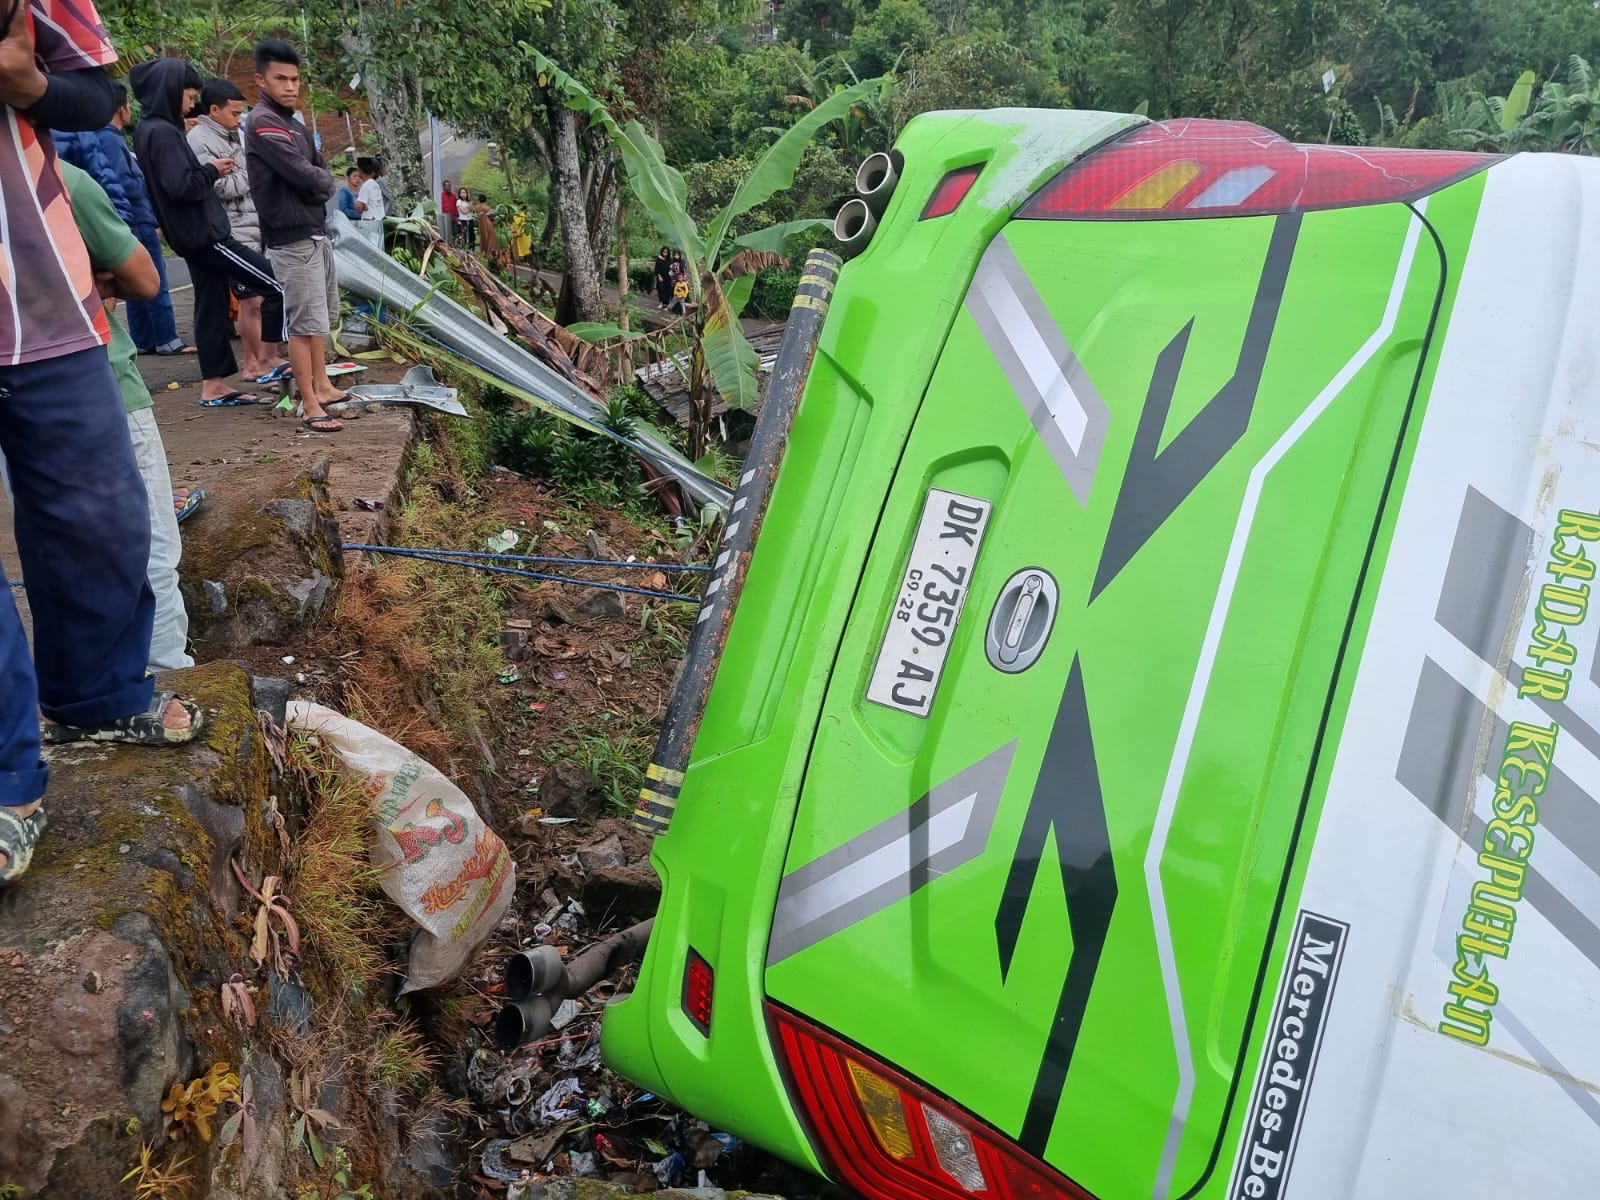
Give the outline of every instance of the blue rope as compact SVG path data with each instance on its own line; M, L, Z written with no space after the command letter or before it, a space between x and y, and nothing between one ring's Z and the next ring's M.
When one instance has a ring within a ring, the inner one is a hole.
M429 555L433 556L446 555L454 558L477 559L502 559L512 561L580 566L595 566L623 569L658 570L664 572L690 572L709 573L712 567L701 565L664 564L633 561L573 558L562 556L541 556L463 551L450 549L409 548L347 543L340 548L349 551L367 551L381 553Z
M486 572L545 581L585 586L655 599L699 605L702 601L697 597L686 597L671 593L616 584L509 568L491 566L485 563L448 557L442 554L405 548L372 547L369 552L396 555L417 560L465 567Z

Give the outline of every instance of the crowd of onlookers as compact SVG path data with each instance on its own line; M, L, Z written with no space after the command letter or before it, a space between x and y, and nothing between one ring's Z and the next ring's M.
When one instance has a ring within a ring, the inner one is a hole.
M325 347L340 305L327 223L337 187L313 135L299 115L300 57L285 41L265 40L255 50L255 106L227 79L205 80L183 59L141 61L127 76L140 115L129 144L130 93L105 70L119 60L89 0L17 0L0 29L0 217L0 452L33 626L32 650L9 586L0 600L0 890L23 876L46 824L48 769L40 745L85 740L159 747L188 742L202 729L205 714L193 700L155 687L154 671L187 666L187 619L177 587L178 521L199 502L198 494L174 492L137 354L198 354L202 406L258 403L253 388L293 374L305 430L322 435L342 429L327 407L345 398L328 378ZM194 290L193 347L179 335L166 285L163 242L185 261ZM354 204L361 225L392 211L380 163L363 159ZM229 341L230 320L241 340L242 368Z

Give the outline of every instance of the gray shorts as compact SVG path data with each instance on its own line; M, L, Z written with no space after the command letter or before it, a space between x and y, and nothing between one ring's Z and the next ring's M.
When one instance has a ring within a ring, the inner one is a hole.
M324 236L267 249L276 278L283 284L288 325L291 336L320 336L330 333L339 312L337 277L331 242Z

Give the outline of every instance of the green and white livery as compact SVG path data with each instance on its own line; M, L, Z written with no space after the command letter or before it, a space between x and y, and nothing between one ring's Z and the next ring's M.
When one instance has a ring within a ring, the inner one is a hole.
M1600 615L1589 612L1600 545L1600 165L1588 160L1300 147L1243 123L1004 110L927 115L910 125L861 208L769 498L741 491L729 524L760 523L734 606L687 769L651 771L664 897L637 990L607 1012L603 1044L614 1067L704 1117L878 1200L1570 1196L1588 1188L1600 1151Z

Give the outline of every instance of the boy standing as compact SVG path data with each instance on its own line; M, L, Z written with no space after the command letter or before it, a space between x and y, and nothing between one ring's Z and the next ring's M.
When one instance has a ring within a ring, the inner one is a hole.
M336 433L343 425L324 411L326 406L346 398L327 377L325 340L340 309L333 251L325 232L325 207L336 191L333 177L306 128L294 118L301 87L299 55L288 43L270 38L258 44L255 55L260 101L249 117L247 147L251 191L261 223L269 258L287 288L290 358L304 408L303 424L314 433Z
M165 450L155 418L152 397L138 370L136 349L116 307L115 293L104 298L112 333L110 352L138 465L147 493L151 532L148 579L155 598L155 614L147 665L150 672L194 666L186 648L188 619L179 587L178 568L181 546ZM122 294L148 297L158 292L160 277L152 257L119 216L105 191L86 173L68 162L61 165L76 222L96 272L109 272Z
M198 100L201 79L184 59L162 58L139 63L128 76L134 93L141 103L142 117L136 135L136 147L167 240L188 265L194 288L195 329L202 379L200 403L208 408L258 403L256 394L231 389L225 379L239 370L227 332L230 282L264 298L262 318L266 336L275 342L285 339L284 288L261 253L237 240L213 185L235 171L236 161L225 157L201 165L186 139L183 124Z

